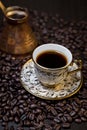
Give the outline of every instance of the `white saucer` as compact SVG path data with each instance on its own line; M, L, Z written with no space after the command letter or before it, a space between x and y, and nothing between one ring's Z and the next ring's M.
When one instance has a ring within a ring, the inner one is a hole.
M26 62L23 66L21 72L21 82L24 88L29 92L35 96L36 96L43 99L54 100L58 100L70 97L71 96L78 92L82 85L82 75L81 71L76 72L72 74L67 77L66 78L63 82L54 88L51 88L43 86L38 80L38 78L36 76L34 68L34 64L32 60L30 60ZM72 66L69 66L69 71L73 70L79 67L77 66L74 62Z

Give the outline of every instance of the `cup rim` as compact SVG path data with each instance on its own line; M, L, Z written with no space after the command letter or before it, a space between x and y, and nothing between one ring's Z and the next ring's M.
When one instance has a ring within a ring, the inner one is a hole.
M35 48L32 54L32 59L34 63L37 67L39 67L44 70L48 71L52 70L50 71L55 71L64 69L68 67L72 62L72 54L70 50L64 46L56 43L45 43L47 44L43 44ZM67 51L68 49L68 51L71 55L71 61L64 66L63 67L55 68L48 68L41 65L36 62L33 57L35 51L39 48L43 46L47 46L45 45L57 45L62 47L66 49Z

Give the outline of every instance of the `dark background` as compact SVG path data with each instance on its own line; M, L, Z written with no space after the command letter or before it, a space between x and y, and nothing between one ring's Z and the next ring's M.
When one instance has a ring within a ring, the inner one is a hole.
M44 11L49 13L53 13L53 14L57 13L62 17L69 20L73 19L78 20L87 20L87 0L2 0L2 1L5 5L6 7L14 5L17 5L27 7L28 9L32 9L40 11ZM1 14L1 9L0 12Z
M44 11L45 12L50 13L54 15L56 13L58 14L63 18L67 20L87 20L87 0L2 0L3 3L6 7L14 5L18 5L20 6L27 7L29 9L38 10L40 12ZM85 123L81 123L80 125L78 124L73 123L71 129L66 129L69 130L87 130L87 122ZM0 21L2 18L3 14L1 10L0 11ZM0 130L2 129L1 127Z

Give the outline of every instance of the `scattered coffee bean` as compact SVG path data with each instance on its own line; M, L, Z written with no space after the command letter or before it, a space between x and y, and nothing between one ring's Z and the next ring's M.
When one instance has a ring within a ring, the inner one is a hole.
M56 124L54 128L56 130L60 130L61 128L62 127L58 124Z
M81 120L85 122L86 120L87 122L87 118L82 116L81 119Z
M64 128L69 128L70 127L70 123L63 123L62 126Z
M77 114L76 113L76 112L74 110L70 112L71 117L72 117Z
M28 120L24 120L24 126L28 126L29 128L30 124L30 121Z
M27 118L26 113L22 115L20 119L23 120L25 120Z
M8 118L5 114L3 117L3 121L7 122L8 120Z
M16 130L24 130L24 128L20 126L16 128L18 129Z
M55 108L53 107L51 107L51 113L55 116L58 114Z
M54 121L58 123L62 122L61 121L60 119L54 118Z
M14 119L16 123L19 123L19 119L16 115Z
M80 118L76 118L75 121L77 123L81 123L81 119Z

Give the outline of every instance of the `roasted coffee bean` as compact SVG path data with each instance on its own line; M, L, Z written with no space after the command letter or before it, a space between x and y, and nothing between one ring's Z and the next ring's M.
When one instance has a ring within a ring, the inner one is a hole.
M36 114L38 114L42 112L42 110L38 108L37 110L36 108Z
M44 124L44 123L40 121L40 122L36 124L34 123L36 127L36 129L40 129L43 128Z
M75 121L77 123L81 123L81 119L80 118L76 118Z
M74 110L70 112L71 117L73 117L76 113Z
M57 115L57 112L55 108L54 107L50 107L52 108L50 109L51 113L55 116Z
M21 116L24 112L23 108L19 108L19 112L21 113Z
M39 122L43 120L44 120L44 119L43 115L38 115L36 120L38 121L36 122Z
M66 110L70 111L71 109L72 111L72 106L70 104L66 104Z
M58 105L57 106L63 107L64 105L64 103L60 102L56 104Z
M59 107L55 107L57 111L63 112L64 111L63 108Z
M81 108L78 113L79 116L83 116L85 111L85 109Z
M31 104L30 106L32 109L37 107L37 105L35 104Z
M2 103L2 107L5 107L6 106L6 102L4 103Z
M64 116L62 117L61 118L62 123L63 122L67 122L67 118Z
M68 122L72 122L72 117L68 114L64 114L64 117L66 117Z
M3 116L3 121L7 122L8 121L8 117L6 116L7 115Z
M46 106L47 104L46 103L42 101L41 104L41 106Z
M18 115L17 117L16 115L14 119L16 123L19 123L20 119L19 121Z
M23 97L20 95L16 98L19 100ZM21 93L20 91L19 93Z
M3 126L8 128L8 123L3 121L2 123L2 127Z
M62 126L64 128L69 128L70 127L70 123L63 123Z
M13 109L13 113L16 114L18 110L18 106L15 106Z
M30 120L34 120L35 116L34 114L30 113L29 112L28 116Z
M54 126L54 129L56 130L60 130L61 129L61 125L57 124Z
M28 99L28 95L23 95L23 99Z
M60 123L61 121L61 119L55 118L54 119L55 122Z
M8 117L10 116L10 112L8 110L6 113L7 118Z
M57 117L60 118L63 116L63 113L59 113Z
M29 128L30 124L30 121L28 120L24 120L24 126L28 126Z
M14 118L10 116L9 119L9 121L13 121L14 119Z
M25 120L27 117L26 113L24 114L20 117L21 120Z
M17 101L17 99L13 99L11 102L11 106L12 106L16 105Z
M9 110L9 106L5 106L5 109L8 110Z
M16 130L24 130L24 128L20 126L16 128L18 129Z
M85 122L86 120L87 122L87 118L82 116L81 119L81 120Z

